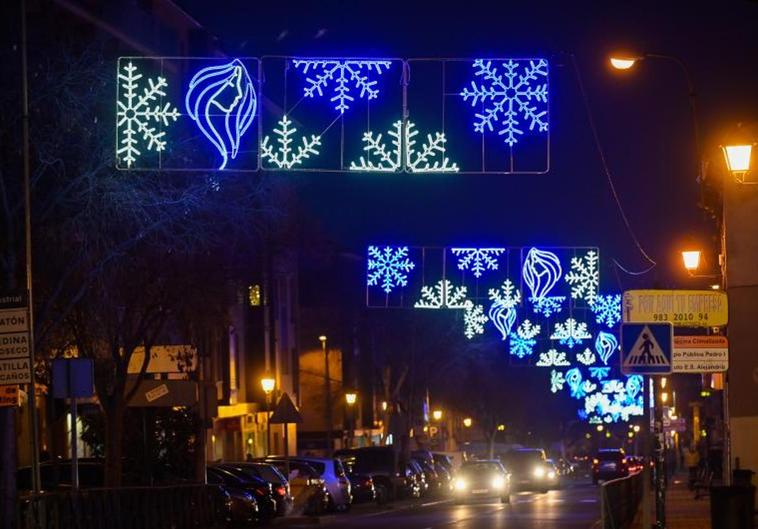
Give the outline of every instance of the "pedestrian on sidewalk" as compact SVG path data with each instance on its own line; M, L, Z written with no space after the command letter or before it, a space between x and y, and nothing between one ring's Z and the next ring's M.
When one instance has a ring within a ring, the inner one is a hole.
M684 455L685 465L689 471L688 487L690 490L694 490L694 485L697 479L698 468L700 461L700 454L694 445L690 444L687 448Z

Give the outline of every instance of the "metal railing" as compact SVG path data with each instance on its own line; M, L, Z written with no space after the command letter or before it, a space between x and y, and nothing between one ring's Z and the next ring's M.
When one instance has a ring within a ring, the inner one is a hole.
M221 526L224 518L223 507L223 496L218 487L197 484L189 485L150 487L93 488L77 491L53 492L20 497L16 521L18 529L132 529L210 529Z
M600 496L601 512L600 529L625 529L630 527L639 508L643 493L643 482L645 478L645 473L640 471L626 477L605 482L601 485Z

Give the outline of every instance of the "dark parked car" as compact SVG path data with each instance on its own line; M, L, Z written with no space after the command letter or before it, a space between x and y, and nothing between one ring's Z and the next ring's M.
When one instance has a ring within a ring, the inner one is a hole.
M332 503L332 499L324 481L313 467L303 462L272 457L266 458L265 462L275 467L284 475L289 472L288 478L295 509L309 515L318 515L327 511Z
M360 474L370 475L373 481L377 496L381 499L385 498L389 500L406 497L417 497L420 492L418 478L412 469L406 465L401 465L397 450L391 446L383 446L379 447L365 447L354 449L343 449L335 452L335 457L354 457L353 472Z
M224 496L224 514L227 525L232 526L243 526L258 523L261 519L258 503L253 493L242 487L233 484L229 484L221 473L208 469L207 474L207 478L208 484L218 486Z
M236 463L228 463L221 465L221 468L230 468L244 473L250 476L261 479L271 484L273 494L277 507L277 515L284 516L290 513L293 505L293 500L289 483L280 471L272 465L264 463L246 462L238 462Z
M252 494L257 502L259 515L261 520L266 520L276 516L276 504L270 484L258 478L251 477L244 473L227 468L215 467L208 467L206 471L209 483L213 480L214 482L221 481L225 486L243 490Z
M601 480L608 480L620 478L629 475L629 465L622 449L600 449L592 460L592 475L593 483L596 484Z
M359 474L348 472L347 475L351 483L353 502L356 503L367 503L377 500L376 493L372 477L366 474Z
M63 490L71 488L72 469L70 460L60 460L40 463L41 490L46 491ZM78 461L79 473L79 488L87 488L102 487L104 483L104 464L101 459L93 458L83 458ZM17 487L19 491L32 491L32 467L23 467L18 469L17 476Z
M509 451L500 457L504 466L511 475L513 487L523 490L536 490L544 493L557 484L557 477L554 467L548 464L544 450L540 449L524 448Z
M497 498L503 503L510 503L511 483L509 474L500 462L496 460L474 460L465 462L458 471L453 482L453 492L456 503L462 503L470 500L484 498Z

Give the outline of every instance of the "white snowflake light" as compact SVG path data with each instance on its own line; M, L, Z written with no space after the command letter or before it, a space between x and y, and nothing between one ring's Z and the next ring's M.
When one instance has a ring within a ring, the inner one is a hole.
M399 247L388 246L381 248L374 246L368 246L368 275L367 282L368 286L380 286L388 295L395 287L405 287L407 284L407 274L416 266L408 257L409 250L407 246Z
M369 100L377 98L379 91L376 87L378 81L369 79L372 73L378 76L390 69L391 61L387 60L296 59L291 62L297 70L301 70L305 76L312 72L313 77L306 77L306 85L304 89L304 96L311 98L324 96L324 89L326 89L333 83L331 102L335 103L335 110L343 114L355 99L351 92L353 88L360 91L357 97Z
M590 348L585 348L584 352L577 354L577 361L583 364L588 366L596 362L596 357Z
M290 169L295 166L301 164L312 155L316 156L320 153L317 149L321 144L321 139L319 135L311 135L310 140L306 137L302 137L302 145L297 147L297 151L293 151L293 140L291 137L298 129L292 126L292 121L285 115L278 122L279 128L274 128L273 132L277 137L278 146L274 147L270 142L269 135L265 136L263 141L260 146L262 159L281 169Z
M503 71L499 72L490 60L477 59L473 64L475 76L481 78L481 82L472 81L470 86L463 89L460 94L464 101L470 101L473 108L480 104L484 112L475 114L474 128L476 132L484 133L486 128L491 133L497 125L499 135L504 136L504 142L512 147L524 133L524 125L528 123L529 131L547 132L548 128L548 63L545 59L525 60L510 59L502 63Z
M488 317L484 313L484 307L481 305L475 305L469 301L464 312L464 333L467 338L471 339L476 335L484 334L484 324L488 321Z
M551 370L550 376L551 390L552 393L556 393L561 390L562 390L566 382L563 373L555 370Z
M166 94L167 80L159 75L156 79L148 78L147 85L140 90L140 81L143 76L130 60L118 73L117 114L117 160L125 163L128 168L132 167L142 153L140 149L143 145L146 150L158 152L164 151L167 144L165 137L166 132L162 128L177 120L180 115L178 110L168 102L162 105L162 99Z
M604 324L610 328L616 325L621 319L621 294L612 294L610 295L597 295L591 307L591 309L595 315L597 324Z
M537 342L534 338L538 335L541 329L540 325L534 325L528 320L524 320L517 328L515 334L511 332L510 339L510 354L520 358L533 355L533 349Z
M540 357L536 365L540 367L565 367L571 365L569 361L568 361L564 352L559 352L555 349L551 349L544 353L540 353Z
M470 270L476 278L480 278L485 270L494 271L498 270L498 257L505 252L506 248L451 248L451 253L459 258L457 264L458 270Z
M571 297L574 299L582 298L591 306L594 304L599 284L598 255L594 250L589 250L583 258L575 257L571 258L571 270L564 277L566 281L571 287Z
M391 139L391 148L385 144L381 133L376 134L372 131L366 131L363 135L364 151L368 154L360 157L358 162L351 162L349 169L353 171L398 172L403 168L403 162L406 171L414 173L442 173L459 171L457 164L452 162L445 156L447 140L444 133L436 132L434 137L427 133L427 142L423 144L420 149L416 148L417 141L413 138L419 134L414 123L408 120L404 131L402 121L397 120L387 134Z
M554 332L550 337L551 340L559 340L562 345L566 345L571 348L578 344L582 344L583 339L591 339L591 335L587 331L587 324L583 322L577 322L574 318L569 318L563 323L559 322L555 324Z
M610 372L610 367L589 367L590 377L600 380L604 380L609 376Z
M421 299L414 304L414 308L433 309L466 309L471 305L471 301L467 300L467 288L464 286L454 286L450 280L441 280L432 286L423 286L421 290Z

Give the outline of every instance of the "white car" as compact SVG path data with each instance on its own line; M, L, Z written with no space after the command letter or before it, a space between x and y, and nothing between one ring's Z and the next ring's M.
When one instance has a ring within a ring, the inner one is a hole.
M320 476L324 481L327 489L330 494L336 510L345 511L349 509L352 502L351 485L347 475L340 460L332 458L306 457L293 457L292 460L305 462L320 474Z

